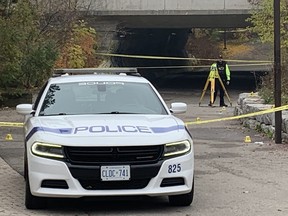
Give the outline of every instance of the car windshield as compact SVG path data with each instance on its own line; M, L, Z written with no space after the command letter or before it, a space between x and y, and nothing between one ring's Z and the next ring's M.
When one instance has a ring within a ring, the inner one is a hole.
M39 114L40 116L55 115L68 115L91 114L167 114L167 113L162 103L154 91L149 84L145 83L118 82L104 81L99 82L95 81L88 81L86 82L62 83L50 85L46 95Z

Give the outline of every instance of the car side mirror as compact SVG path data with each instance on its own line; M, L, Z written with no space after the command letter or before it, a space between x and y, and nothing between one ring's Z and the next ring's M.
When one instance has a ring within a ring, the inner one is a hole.
M187 105L186 103L178 102L174 102L176 103L172 103L171 106L170 110L173 114L177 114L184 113L187 111Z
M32 107L34 105L30 104L20 104L16 106L16 110L18 114L24 115L28 115L32 113L33 110Z

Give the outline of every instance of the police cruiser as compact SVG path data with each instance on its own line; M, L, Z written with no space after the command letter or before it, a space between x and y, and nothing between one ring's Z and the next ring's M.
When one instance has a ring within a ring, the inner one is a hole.
M172 115L186 112L188 106L182 102L173 103L168 107L154 86L146 79L138 75L136 69L129 68L66 69L56 70L54 76L49 79L40 91L34 104L19 104L16 108L17 112L25 116L24 129L25 141L24 174L26 184L25 203L27 209L34 209L45 208L46 198L71 198L109 196L133 196L137 195L156 196L168 196L170 204L174 206L187 206L192 203L194 191L194 155L192 138L182 120Z

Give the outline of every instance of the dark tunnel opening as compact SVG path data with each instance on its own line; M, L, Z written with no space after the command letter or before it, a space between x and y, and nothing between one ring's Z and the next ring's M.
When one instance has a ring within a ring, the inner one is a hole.
M151 57L151 59L139 58L131 58L115 57L111 60L114 66L123 67L137 67L140 74L145 77L153 81L172 73L177 73L189 70L189 61L185 60L169 59L165 59L165 57L174 57L187 58L188 56L185 48L189 35L190 29L126 29L125 31L121 31L118 35L118 48L116 52L120 54L146 56ZM156 57L158 59L152 59L152 57Z
M121 54L137 56L147 56L152 58L150 59L144 58L116 57L112 57L112 64L116 67L137 67L140 74L158 87L171 88L201 89L205 85L209 72L209 67L197 73L190 73L196 71L192 67L192 62L187 60L171 59L165 59L165 57L173 57L188 58L189 56L186 49L186 44L192 29L126 29L118 32L117 38L118 42L118 46L116 50L116 54ZM258 74L252 71L247 73L245 76L238 76L239 71L232 71L232 76L231 88L255 90L259 85L259 78ZM157 59L152 59L156 55Z

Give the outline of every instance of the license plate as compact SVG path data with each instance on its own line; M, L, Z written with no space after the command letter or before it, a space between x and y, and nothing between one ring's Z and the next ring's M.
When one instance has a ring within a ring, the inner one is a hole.
M104 181L122 181L129 180L130 178L130 166L128 165L123 165L121 166L101 166L101 180Z

